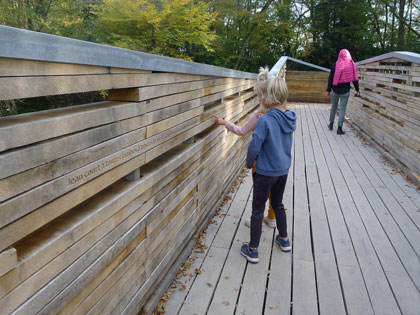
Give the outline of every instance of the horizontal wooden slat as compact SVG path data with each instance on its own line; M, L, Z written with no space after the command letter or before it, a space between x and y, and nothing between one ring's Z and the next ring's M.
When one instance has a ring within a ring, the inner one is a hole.
M380 63L366 64L359 70L362 78L360 86L362 93L361 98L351 98L348 112L353 121L358 125L382 147L393 154L395 158L404 164L415 178L420 171L418 162L420 155L420 124L419 97L420 87L413 86L411 73L417 65L407 66L390 65L386 63L402 62L398 60L386 59Z
M53 138L117 121L144 114L145 110L144 104L138 103L114 102L104 102L91 105L84 105L54 110L15 116L0 119L0 151L2 151L34 143L48 139ZM12 133L15 137L9 137Z
M326 91L328 80L329 72L311 71L287 71L286 76L286 82L288 86L289 94L288 100L291 102L311 102L328 103L329 101L326 95Z
M137 88L129 89L115 89L110 91L109 98L110 100L129 101L141 101L145 100L164 96L168 95L181 93L209 87L231 83L239 79L225 78L218 78L216 79L211 79L187 82L183 83L178 83L168 84L164 86L162 85L156 85Z
M49 95L54 95L95 91L136 87L159 84L197 80L205 77L196 75L161 73L142 73L138 74L134 73L114 73L116 74L80 75L58 76L15 77L0 77L0 100L5 100L35 97Z
M16 249L14 248L9 248L0 252L0 277L7 273L11 270L15 268L17 265L17 258Z
M112 123L81 131L77 133L72 133L66 136L39 143L35 146L30 146L0 154L0 163L5 166L0 169L0 178L4 178L24 171L52 161L56 159L93 146L104 141L135 130L139 128L173 116L194 108L207 101L201 98L174 105L169 104L168 107L142 115L118 121ZM253 94L247 93L229 102L225 102L225 106L251 97ZM61 173L57 168L57 160L48 167L54 167L51 173L57 175ZM79 158L71 158L76 162L88 161L86 160L92 157L84 156L86 157L79 156ZM28 177L37 176L27 173ZM65 158L70 159L71 155ZM27 176L23 174L20 176Z
M0 77L13 77L36 76L58 75L103 74L111 73L108 67L95 66L72 64L49 62L45 62L33 60L29 60L8 58L0 58Z

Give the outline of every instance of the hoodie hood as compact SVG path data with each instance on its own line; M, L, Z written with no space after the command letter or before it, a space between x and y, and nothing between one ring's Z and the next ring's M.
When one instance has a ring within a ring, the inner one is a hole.
M291 133L295 131L296 129L296 113L290 110L287 110L284 112L279 109L275 108L273 108L266 114L268 115L275 118L278 122L283 133Z

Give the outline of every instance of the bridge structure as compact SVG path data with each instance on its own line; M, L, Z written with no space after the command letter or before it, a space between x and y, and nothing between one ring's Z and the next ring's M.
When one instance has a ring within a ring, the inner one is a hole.
M249 232L242 222L250 213L252 182L243 169L250 136L241 138L214 124L212 114L242 124L259 104L254 89L257 74L227 69L13 28L0 26L0 101L12 102L21 99L100 91L108 97L104 101L0 118L0 314L152 314L158 302L169 314L417 314L420 307L420 195L418 189L420 167L420 55L406 52L394 52L359 62L361 98L352 95L346 136L338 136L327 129L328 106L325 91L328 69L301 72L287 71L286 61L302 62L283 56L271 70L285 77L290 91L289 106L299 114L293 149L293 165L289 175L285 200L293 246L292 253L281 253L272 241L276 230L264 227L260 264L250 266L239 254L240 241L247 241Z

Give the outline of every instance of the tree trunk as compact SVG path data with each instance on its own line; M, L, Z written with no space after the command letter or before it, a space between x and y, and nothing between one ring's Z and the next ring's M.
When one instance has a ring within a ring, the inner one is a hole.
M394 15L392 11L392 18L391 35L391 49L394 49L395 43L395 14ZM396 8L396 0L394 0L393 6L393 10L395 13Z
M398 49L404 49L405 25L403 21L404 19L405 6L406 2L405 0L400 0L399 5L399 15L398 13L399 19L398 38Z

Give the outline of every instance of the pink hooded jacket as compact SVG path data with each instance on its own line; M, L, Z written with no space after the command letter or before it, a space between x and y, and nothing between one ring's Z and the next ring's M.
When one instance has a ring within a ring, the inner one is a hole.
M356 81L360 81L357 72L357 67L352 59L350 54L347 49L342 49L339 54L338 59L336 63L335 72L333 81L333 85L337 85L340 83L344 83Z

